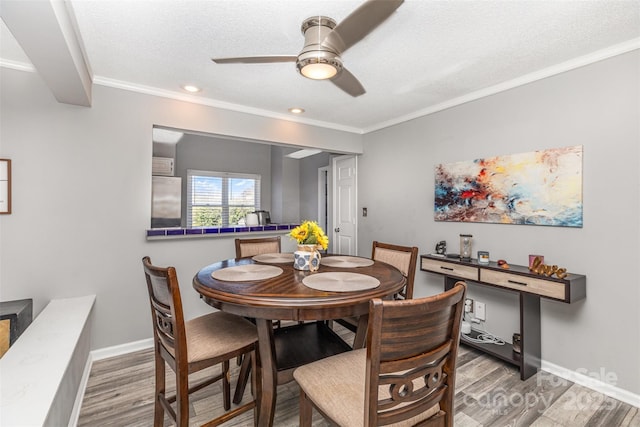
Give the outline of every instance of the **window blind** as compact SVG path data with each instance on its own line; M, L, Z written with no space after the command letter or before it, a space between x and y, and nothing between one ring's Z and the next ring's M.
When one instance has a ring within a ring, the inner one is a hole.
M243 223L246 214L260 209L260 198L261 176L256 174L250 174L223 172L195 170L189 169L187 173L187 223L188 227L213 226L225 226Z

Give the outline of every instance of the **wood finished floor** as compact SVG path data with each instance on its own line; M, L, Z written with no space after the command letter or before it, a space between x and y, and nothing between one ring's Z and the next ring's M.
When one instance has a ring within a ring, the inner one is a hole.
M502 426L566 427L573 426L640 427L640 409L541 371L524 382L520 380L518 371L513 366L461 345L458 357L455 427ZM153 422L153 401L154 379L153 352L149 349L95 362L92 367L77 426L151 426ZM222 412L221 386L217 383L192 395L190 426L200 425ZM277 404L274 423L275 427L293 427L298 425L298 404L299 390L295 381L278 387ZM253 412L248 412L228 422L225 426L253 426ZM313 426L330 426L318 414L314 413ZM232 362L232 380L234 388L238 369ZM343 329L341 333L348 340L351 333ZM175 385L170 378L167 382L168 390ZM165 426L172 425L165 416ZM251 398L248 390L244 402Z

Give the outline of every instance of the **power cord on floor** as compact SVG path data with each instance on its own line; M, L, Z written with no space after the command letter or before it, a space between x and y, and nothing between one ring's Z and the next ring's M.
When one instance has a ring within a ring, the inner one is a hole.
M473 318L467 320L467 316L470 316L472 301L471 299L466 299L463 312L461 329L462 329L461 339L470 342L484 344L504 345L505 341L488 332L471 327L471 322L476 323L480 323L482 320ZM476 337L468 336L472 331L477 333Z
M475 343L486 344L505 345L505 341L494 335L486 331L479 330L474 328L471 330L479 334L475 338L470 336L466 334L461 334L461 337L463 340Z

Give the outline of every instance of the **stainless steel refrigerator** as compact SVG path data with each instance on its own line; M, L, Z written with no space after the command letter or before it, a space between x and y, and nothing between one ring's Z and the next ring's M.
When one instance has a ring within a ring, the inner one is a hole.
M181 177L152 176L152 213L151 228L181 227L181 190L182 192Z

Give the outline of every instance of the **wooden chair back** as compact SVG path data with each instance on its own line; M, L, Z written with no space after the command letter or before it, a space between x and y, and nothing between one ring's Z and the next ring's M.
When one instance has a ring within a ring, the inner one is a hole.
M177 371L177 366L186 369L187 365L187 350L184 319L181 299L176 271L174 267L160 267L152 265L149 257L143 257L143 265L151 307L151 313L153 321L154 341L160 345L159 354L173 369Z
M174 267L161 267L153 265L149 257L144 257L142 261L150 301L154 335L155 381L154 414L154 427L163 427L165 413L171 417L177 427L188 427L190 412L189 395L218 381L222 381L224 413L205 424L212 426L217 425L257 407L255 399L231 410L229 360L243 355L256 373L256 359L253 355L257 344L257 334L253 325L243 319L225 312L213 312L185 322L177 275ZM175 374L175 394L170 396L166 394L166 363L170 366ZM189 382L189 375L216 365L221 365L220 372L216 371L194 383ZM255 374L251 381L258 396L260 391Z
M399 301L372 300L370 304L369 325L367 336L367 371L365 401L368 411L365 417L365 425L384 425L402 421L424 412L436 404L440 403L440 412L434 416L437 425L453 426L455 370L466 286L463 282L458 282L451 290L431 297Z
M409 299L413 298L413 291L418 252L418 247L413 247L403 246L373 241L372 248L372 259L378 261L384 262L397 268L406 277L406 286L396 295L396 299Z
M235 239L236 258L244 258L267 253L277 253L281 252L281 239L280 235L275 237L244 239Z

